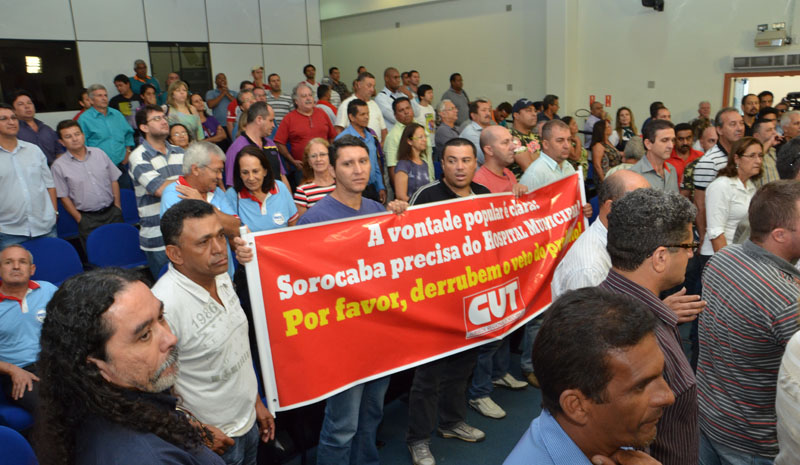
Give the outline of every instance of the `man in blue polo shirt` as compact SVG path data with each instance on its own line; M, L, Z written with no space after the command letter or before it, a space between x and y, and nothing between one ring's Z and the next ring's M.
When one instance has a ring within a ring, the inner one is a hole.
M47 282L29 280L35 271L32 254L20 245L16 244L5 247L0 253L0 383L6 396L28 411L33 412L38 402L38 381L36 365L40 349L39 342L41 327L46 314L45 307L56 290L55 286Z
M533 363L541 385L543 408L539 417L534 420L505 461L503 465L575 465L652 464L659 463L643 452L656 436L656 426L664 410L676 400L663 376L664 358L655 335L656 319L641 302L594 287L568 291L550 306L533 348Z
M327 399L324 418L317 451L317 465L337 465L353 463L368 465L378 465L378 454L376 444L377 429L382 419L384 396L389 384L389 376L354 386ZM367 146L357 137L346 135L335 140L329 149L330 163L334 170L336 189L318 202L299 219L297 224L301 225L385 212L386 208L377 202L361 196L367 185L371 169ZM386 206L390 211L399 214L406 210L408 203L395 199Z
M379 144L376 138L368 127L370 117L368 104L364 101L359 99L352 99L347 106L347 116L351 124L342 131L336 139L349 135L356 137L364 143L368 149L371 168L367 187L362 195L370 199L384 203L387 197L381 170L381 165L378 158Z

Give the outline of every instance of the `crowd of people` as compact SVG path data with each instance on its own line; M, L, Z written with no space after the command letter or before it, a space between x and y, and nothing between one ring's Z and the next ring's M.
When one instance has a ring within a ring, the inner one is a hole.
M91 84L80 97L82 112L52 129L36 117L33 95L21 89L0 105L0 381L7 397L36 416L32 440L41 463L140 463L255 464L259 443L275 439L276 423L258 393L257 359L245 272L254 254L239 236L242 227L254 232L387 212L402 214L409 206L505 191L520 196L580 171L597 208L584 204L583 215L596 219L561 258L552 276L550 309L521 328L520 380L511 374L511 337L417 366L410 387L406 441L413 465L435 465L431 434L472 443L492 438L465 421L468 407L489 418L502 419L506 411L492 399L493 388L541 389L543 409L506 460L506 464L669 464L797 463L800 451L799 375L800 219L800 113L767 91L743 96L740 108L722 107L712 119L710 102L700 102L695 120L674 124L664 102L654 102L640 129L630 107L620 107L612 118L601 102L593 102L581 132L577 118L560 115L557 95L499 103L468 97L461 74L455 72L434 108L436 91L417 72L385 68L380 92L374 75L361 66L352 85L342 82L335 66L318 82L314 65L303 67L303 79L285 93L280 76L256 66L234 92L221 72L211 90L192 89L173 71L162 88L142 60L134 61L134 76L118 75L112 81L119 94L110 99L104 84ZM60 206L77 222L82 245L96 228L122 220L121 189L134 190L139 214L139 242L155 285L147 286L141 273L99 268L71 277L59 287L32 279L36 265L24 242L55 235ZM389 377L354 386L327 399L317 450L317 464L378 464L377 438Z

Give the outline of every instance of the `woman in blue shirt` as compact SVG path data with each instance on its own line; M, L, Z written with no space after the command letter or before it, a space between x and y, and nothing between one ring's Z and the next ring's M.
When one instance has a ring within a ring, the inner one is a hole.
M241 220L252 232L262 231L295 225L298 217L297 210L288 188L281 182L276 182L269 161L261 149L253 145L244 147L237 155L234 164L234 174L233 187L228 189L226 194Z

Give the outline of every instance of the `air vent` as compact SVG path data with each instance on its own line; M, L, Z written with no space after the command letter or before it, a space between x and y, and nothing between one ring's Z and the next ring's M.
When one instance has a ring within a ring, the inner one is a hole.
M786 54L782 55L763 55L747 57L733 57L733 70L739 70L766 69L786 69L791 68L796 69L800 69L800 54Z

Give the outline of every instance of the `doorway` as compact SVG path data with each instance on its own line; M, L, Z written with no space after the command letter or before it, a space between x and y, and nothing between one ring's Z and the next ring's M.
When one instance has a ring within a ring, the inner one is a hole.
M775 71L773 72L731 73L725 73L723 100L724 106L741 107L741 100L744 95L751 94L758 94L766 89L774 94L774 105L778 103L790 92L800 92L800 71Z

